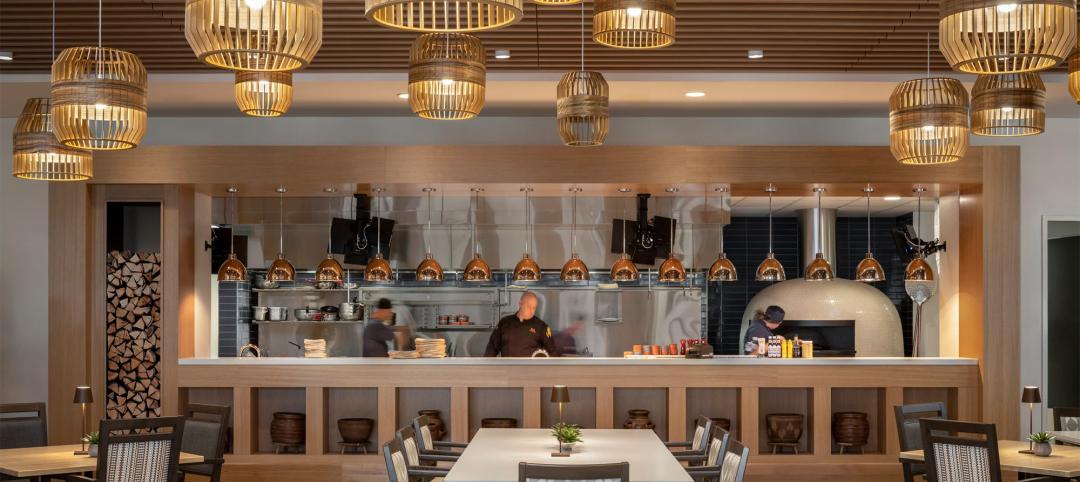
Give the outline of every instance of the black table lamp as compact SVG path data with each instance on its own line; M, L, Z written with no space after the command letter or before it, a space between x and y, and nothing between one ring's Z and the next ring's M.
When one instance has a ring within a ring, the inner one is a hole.
M76 455L87 455L86 444L84 437L87 433L86 424L86 409L87 405L93 403L93 396L91 388L88 386L78 386L75 391L73 403L80 404L81 408L82 434L79 436L82 444L82 449L73 453Z
M1041 397L1039 387L1035 386L1025 386L1023 389L1021 402L1028 404L1029 410L1029 429L1032 434L1036 432L1033 422L1033 405L1041 402ZM1029 449L1020 451L1020 453L1034 453L1033 448L1033 442L1032 443L1029 438Z
M564 385L556 385L552 387L550 401L552 403L557 403L559 411L559 422L563 423L563 408L565 403L570 403L570 396L568 387Z

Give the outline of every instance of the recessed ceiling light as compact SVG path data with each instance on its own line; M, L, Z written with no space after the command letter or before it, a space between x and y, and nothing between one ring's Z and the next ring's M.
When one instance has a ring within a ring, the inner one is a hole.
M409 98L409 94L405 92L400 93L396 94L399 99L403 99L404 100Z
M700 97L704 97L706 94L703 92L698 91L695 91L691 92L686 92L684 95L687 97L696 98Z
M901 196L895 195L888 195L883 197L884 200L893 202L901 200Z
M499 49L497 50L496 50L494 55L495 59L507 59L511 58L511 55L510 50L506 49Z
M14 57L13 56L13 52L9 51L0 51L0 61L12 61Z
M748 50L748 58L751 59L759 59L764 58L765 55L763 50L759 49L751 49L753 50Z

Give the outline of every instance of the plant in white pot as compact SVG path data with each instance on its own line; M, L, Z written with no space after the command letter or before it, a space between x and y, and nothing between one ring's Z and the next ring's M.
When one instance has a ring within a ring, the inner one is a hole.
M564 457L569 455L573 448L573 444L581 442L581 437L582 431L579 425L569 424L558 422L552 428L552 435L556 438L559 443L559 451L551 455Z
M89 445L88 449L88 453L90 457L97 457L100 440L100 432L91 432L82 436L82 441Z
M1052 451L1052 443L1056 437L1050 433L1044 432L1037 432L1029 435L1028 437L1029 441L1033 443L1033 452L1035 456L1047 457L1051 455Z

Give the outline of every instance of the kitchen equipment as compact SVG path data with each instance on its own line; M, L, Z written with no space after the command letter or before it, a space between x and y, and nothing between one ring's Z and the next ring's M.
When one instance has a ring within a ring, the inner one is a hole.
M259 321L264 321L268 320L269 316L269 308L264 306L253 306L252 309L252 313L254 320Z
M344 302L339 305L339 319L347 321L355 321L361 319L364 309L364 305L356 302Z
M256 358L261 357L262 353L260 348L256 345L250 343L245 345L240 348L238 357L252 357Z
M322 319L325 321L337 321L339 318L339 313L340 311L338 307L328 305L320 308L322 315Z
M327 313L323 312L321 315L322 319L322 321L338 321L339 319L339 315L335 313Z
M269 307L269 321L288 321L288 307Z
M337 287L337 282L333 281L318 281L314 285L317 289L324 290L333 289Z
M297 321L317 321L322 319L322 313L320 310L311 308L299 308L294 310L294 314Z
M257 288L262 289L275 289L279 287L279 283L277 281L273 281L269 280L264 277L257 277L255 280L255 284Z

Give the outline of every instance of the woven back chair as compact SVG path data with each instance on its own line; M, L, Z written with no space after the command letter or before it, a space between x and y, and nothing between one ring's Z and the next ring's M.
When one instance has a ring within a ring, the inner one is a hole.
M522 462L519 465L519 482L554 482L558 481L591 482L630 482L629 462L604 464L566 465L533 464Z
M176 482L178 478L179 455L184 425L184 417L160 417L156 418L117 420L104 420L100 422L100 440L96 475L96 479L79 476L67 476L68 482Z
M400 436L384 444L382 450L388 476L389 482L412 482L419 481L424 482L436 478L441 478L447 476L447 469L434 467L420 467L410 464L400 438Z
M926 477L929 482L1002 482L1002 477L998 449L998 443L995 426L991 424L931 419L922 419L920 422L927 473Z
M419 416L414 419L411 426L417 435L417 442L422 453L435 453L443 455L454 455L450 450L456 448L463 448L468 445L464 443L434 440L429 425L429 418L426 416Z

